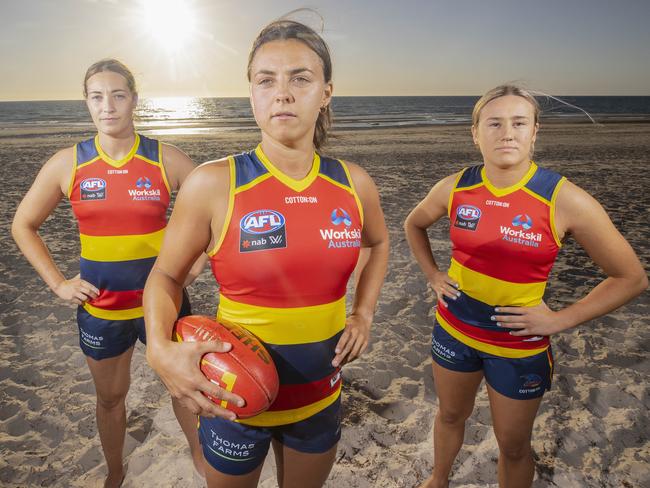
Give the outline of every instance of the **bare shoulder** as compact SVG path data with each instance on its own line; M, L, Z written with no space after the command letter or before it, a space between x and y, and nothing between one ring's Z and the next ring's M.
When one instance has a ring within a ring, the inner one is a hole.
M162 150L162 162L169 179L172 190L177 190L189 174L195 167L195 165L188 155L175 146L164 142L161 144Z
M58 186L64 195L67 191L74 165L74 146L72 146L58 151L49 159L45 163L41 169L35 181L35 185L44 186Z
M194 168L188 176L183 184L183 188L182 192L198 195L210 195L227 193L230 185L230 174L228 158L211 161L202 164Z
M562 186L558 192L556 203L556 224L559 232L569 232L574 234L583 230L588 230L596 225L611 225L611 222L605 210L599 202L586 191L570 181L566 181Z

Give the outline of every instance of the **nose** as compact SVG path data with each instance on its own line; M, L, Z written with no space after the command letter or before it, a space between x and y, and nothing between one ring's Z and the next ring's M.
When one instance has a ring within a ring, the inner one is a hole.
M513 140L513 130L510 124L504 124L502 136L502 140L506 141L510 141Z
M113 97L107 96L103 98L102 110L103 112L110 113L114 111L115 107L112 98Z
M277 90L275 96L277 102L282 103L293 103L294 99L290 89L289 82L287 81L282 81L277 84Z

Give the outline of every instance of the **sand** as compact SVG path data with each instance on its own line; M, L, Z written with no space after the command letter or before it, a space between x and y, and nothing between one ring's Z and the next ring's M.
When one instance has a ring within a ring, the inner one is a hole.
M374 322L371 346L363 357L344 368L343 416L344 430L327 487L412 487L428 476L432 466L432 431L436 394L431 377L429 349L434 300L409 252L401 229L404 217L438 179L479 159L466 127L447 126L339 132L329 145L326 154L355 161L365 167L379 187L391 237L390 266ZM94 419L94 388L79 347L73 310L56 301L13 244L9 232L11 216L41 164L58 149L72 144L84 136L64 128L35 134L5 131L0 136L0 160L3 170L0 277L0 485L10 487L45 486L100 487L106 472ZM620 310L552 338L557 367L552 390L545 396L535 427L533 445L537 466L534 487L638 487L650 485L649 361L648 357L650 300L647 292ZM637 252L647 270L650 263L649 194L650 124L612 124L602 126L554 124L544 127L537 143L536 161L563 174L598 198ZM133 356L131 389L127 401L128 428L125 453L128 471L124 486L196 487L187 446L172 413L169 395L145 361L141 344ZM452 487L496 486L497 445L492 431L486 391L482 386L466 430L465 443L454 466ZM561 252L552 273L546 300L552 308L573 302L603 277L581 248L570 240ZM63 273L74 276L78 268L79 241L68 203L64 201L43 226L42 233ZM258 136L252 131L234 133L160 137L183 148L195 161L203 161L254 147ZM214 314L217 303L215 282L206 270L189 289L196 313ZM449 261L446 221L431 229L432 246L441 264ZM271 458L264 469L260 487L275 487Z

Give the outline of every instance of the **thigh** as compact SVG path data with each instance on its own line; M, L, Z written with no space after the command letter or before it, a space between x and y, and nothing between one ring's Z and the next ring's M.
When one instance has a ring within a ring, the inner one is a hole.
M341 398L339 397L333 404L310 417L301 421L273 428L273 445L276 461L279 483L282 488L299 487L321 487L328 476L334 461L337 446L341 433Z
M219 418L213 418L199 417L199 438L206 463L210 468L211 475L207 479L220 480L226 480L234 476L233 480L240 480L243 484L235 486L247 486L247 482L258 477L264 460L268 452L272 435L268 428L260 427L255 427ZM223 486L219 484L212 484L209 486Z
M133 352L133 347L131 347L118 356L100 360L96 360L88 356L86 358L87 363L93 378L98 398L104 402L109 403L113 403L122 400L128 392L130 381L130 369L131 359Z
M313 453L301 452L282 444L274 438L273 443L273 448L276 460L278 484L279 488L320 488L325 484L335 460L337 445L335 445L326 451L321 453Z
M95 360L103 360L120 356L134 345L138 338L139 333L138 320L143 323L143 319L121 320L107 320L92 316L80 306L77 312L77 322L79 330L79 343L84 355Z
M459 341L447 333L439 324L435 324L432 336L432 366L434 382L440 408L444 413L451 413L455 412L469 415L473 407L476 393L483 377L482 362L475 350Z
M488 384L488 393L495 435L499 444L502 449L516 448L530 444L533 426L542 397L538 397L524 400L514 399L503 395L497 391Z

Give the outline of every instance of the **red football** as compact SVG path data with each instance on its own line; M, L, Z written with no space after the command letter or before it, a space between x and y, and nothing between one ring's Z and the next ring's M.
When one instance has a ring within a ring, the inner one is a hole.
M180 342L192 342L218 340L232 344L231 350L225 353L208 353L202 357L200 367L205 376L215 384L242 397L247 403L242 407L205 395L214 402L236 413L239 418L252 417L268 409L277 396L279 385L279 378L274 364L268 352L258 338L245 329L233 324L222 324L206 316L193 315L180 318L174 326L173 340Z

